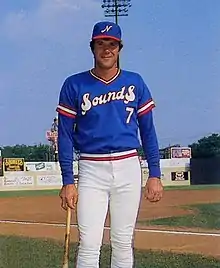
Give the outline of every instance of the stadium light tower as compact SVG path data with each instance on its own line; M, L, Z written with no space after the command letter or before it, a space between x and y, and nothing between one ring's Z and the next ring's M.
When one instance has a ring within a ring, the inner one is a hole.
M115 23L118 24L118 17L123 16L128 16L128 11L131 6L131 0L103 0L103 3L101 7L104 9L104 13L105 17L114 17L115 19ZM118 69L120 64L119 63L119 58L118 61Z
M131 6L131 0L103 0L102 8L104 9L104 13L105 17L115 17L115 23L118 24L118 17L121 16L128 16L128 11Z

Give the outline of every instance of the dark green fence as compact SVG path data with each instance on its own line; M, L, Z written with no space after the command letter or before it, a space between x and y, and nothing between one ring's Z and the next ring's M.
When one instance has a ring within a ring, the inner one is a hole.
M190 169L191 183L192 185L205 184L220 184L220 157L214 157L212 158L208 158L196 159L192 158L190 162Z

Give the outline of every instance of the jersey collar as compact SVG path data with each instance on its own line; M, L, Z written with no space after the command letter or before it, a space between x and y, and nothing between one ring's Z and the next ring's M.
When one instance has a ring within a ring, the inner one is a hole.
M115 76L108 80L106 80L102 78L101 78L93 73L91 68L89 71L89 72L94 78L106 84L109 84L116 80L116 78L120 75L121 71L119 68L118 71Z

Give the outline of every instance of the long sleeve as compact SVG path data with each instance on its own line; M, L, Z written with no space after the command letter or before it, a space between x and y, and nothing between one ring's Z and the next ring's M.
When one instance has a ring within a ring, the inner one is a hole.
M155 106L155 104L153 100L150 92L148 88L142 79L141 78L141 83L139 95L138 112L138 118L140 134L141 139L144 152L148 165L149 173L149 177L156 177L161 178L160 159L159 148L158 141L154 124L153 119L153 113L152 111Z
M74 183L73 165L74 145L74 126L75 120L77 113L75 106L75 93L70 82L66 80L63 85L61 90L59 99L59 103L56 110L58 113L58 154L61 171L63 185L72 184Z
M160 164L160 159L158 142L156 133L153 121L153 118L152 111L147 111L149 112L143 115L139 118L139 124L140 134L142 142L142 144L145 156L148 163L149 175L149 177L156 177L160 178L161 177Z

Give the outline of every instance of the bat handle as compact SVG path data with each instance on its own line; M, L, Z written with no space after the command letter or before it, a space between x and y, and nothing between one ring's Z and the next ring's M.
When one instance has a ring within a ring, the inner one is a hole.
M69 266L69 255L70 239L70 233L71 217L71 210L68 206L66 216L66 229L65 234L64 251L63 260L63 264L62 268L68 268Z

